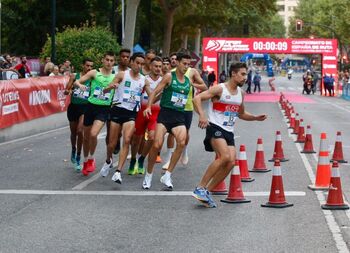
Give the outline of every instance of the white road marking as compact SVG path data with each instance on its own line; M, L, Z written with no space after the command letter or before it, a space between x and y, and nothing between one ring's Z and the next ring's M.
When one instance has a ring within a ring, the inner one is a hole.
M96 173L95 175L90 178L88 178L88 179L73 187L72 190L81 190L88 186L90 184L95 181L99 178L101 177L99 173ZM118 162L117 160L114 164L113 162L113 168L111 170L117 166Z
M66 127L63 127L51 130L44 132L43 132L36 134L24 137L9 141L1 143L0 142L0 146L2 146L18 142L23 141L28 139L37 137L48 134L62 130L69 128L69 126L64 126Z
M320 208L325 216L326 222L332 234L334 241L335 241L338 252L349 252L349 250L346 243L345 242L343 237L339 226L336 221L332 211L328 210L324 210ZM301 153L302 149L301 144L297 143L295 143L296 147L301 158L303 162L311 183L315 183L315 175L309 162L305 154ZM323 192L321 191L315 191L315 193L320 204L321 205L326 203L325 197ZM287 131L290 138L294 141L295 137L291 135L291 131ZM346 212L346 214L350 219L350 212ZM316 160L316 156L314 153L314 157Z
M7 190L0 190L0 194L26 195L82 195L97 196L95 195L102 196L191 196L193 191L150 191L146 190L142 191L80 191L66 190L68 191L62 190L21 190L9 189ZM270 192L245 192L243 195L253 197L262 197L269 196ZM306 193L302 191L285 191L285 196L290 196L301 197L306 195Z

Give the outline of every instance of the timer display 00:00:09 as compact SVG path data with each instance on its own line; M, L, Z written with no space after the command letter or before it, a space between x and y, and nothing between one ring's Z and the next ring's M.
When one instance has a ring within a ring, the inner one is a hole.
M253 50L272 50L272 51L276 50L281 51L285 51L288 49L288 45L287 42L262 42L257 41L253 42Z

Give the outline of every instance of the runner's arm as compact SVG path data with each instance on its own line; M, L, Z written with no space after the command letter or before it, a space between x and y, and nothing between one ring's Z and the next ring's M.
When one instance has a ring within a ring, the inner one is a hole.
M268 117L264 114L260 115L254 115L250 113L245 110L244 102L244 94L242 90L242 103L240 107L239 114L239 118L243 120L250 121L263 121Z
M152 92L151 90L149 81L148 81L146 78L145 83L144 89L147 94L148 98Z
M161 93L166 86L170 83L171 79L171 75L169 73L165 75L161 81L156 87L150 94L149 96L148 103L147 107L150 108L151 106L155 101L156 96Z
M192 84L193 86L201 91L209 90L208 89L208 88L201 77L199 73L196 69L192 68L191 69L191 70L193 74L193 82Z
M105 88L104 88L103 92L105 93L113 89L115 89L119 86L122 81L124 77L124 71L120 71L114 78L112 82Z
M91 70L88 72L78 80L77 80L73 83L74 87L80 88L82 90L86 90L86 86L84 85L83 85L86 81L94 79L96 75L96 70Z

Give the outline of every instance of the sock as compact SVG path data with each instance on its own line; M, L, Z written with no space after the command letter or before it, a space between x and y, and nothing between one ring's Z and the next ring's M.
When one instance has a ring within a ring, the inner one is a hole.
M141 155L138 159L138 163L139 167L143 168L143 164L145 159L145 157Z
M188 150L187 145L186 145L183 150L182 152L182 156L187 156L187 152Z
M84 162L87 162L88 158L89 157L84 157Z
M89 155L88 158L88 160L93 160L93 158L94 160L93 155Z
M146 172L146 176L151 177L152 177L153 173L150 173Z
M136 162L136 158L131 158L130 163L129 169L133 169L135 166Z
M171 176L171 172L167 171L165 173L166 176L170 177Z
M174 148L168 148L166 152L165 157L166 159L164 160L169 161L174 150Z

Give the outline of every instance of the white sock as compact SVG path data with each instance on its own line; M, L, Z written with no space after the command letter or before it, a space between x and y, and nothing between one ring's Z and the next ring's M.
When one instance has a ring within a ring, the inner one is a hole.
M87 162L88 158L89 157L84 157L84 162Z
M89 155L88 157L89 161L90 159L94 159L93 156L94 155Z
M170 177L171 176L171 172L167 171L165 172L165 176Z
M146 172L146 176L148 177L152 177L153 173L150 173Z
M169 161L171 158L173 151L174 153L174 148L168 148L166 152L165 157L166 158L165 161Z
M186 145L183 150L182 152L182 156L187 156L187 154L188 150L187 145Z

